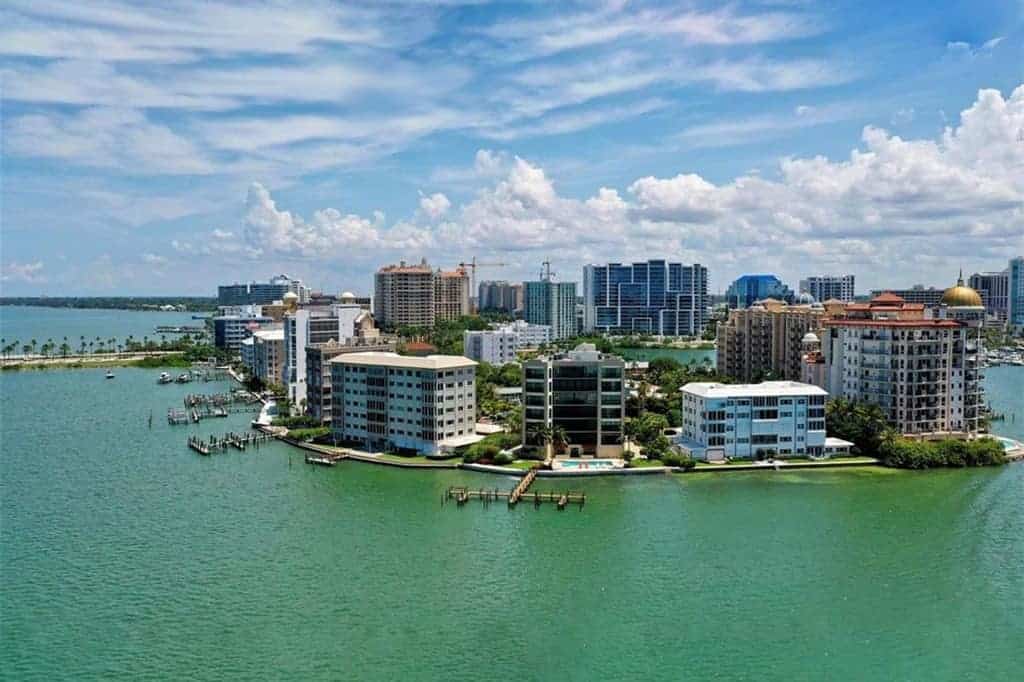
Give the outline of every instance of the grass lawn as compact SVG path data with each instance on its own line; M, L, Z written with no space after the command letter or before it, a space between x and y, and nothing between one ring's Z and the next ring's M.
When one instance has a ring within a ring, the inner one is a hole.
M538 467L542 464L536 460L515 460L513 463L504 466L512 468L524 470L529 470L536 467Z

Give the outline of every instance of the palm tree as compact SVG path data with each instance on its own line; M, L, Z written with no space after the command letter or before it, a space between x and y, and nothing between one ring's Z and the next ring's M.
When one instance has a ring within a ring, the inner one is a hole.
M27 357L32 349L32 346L29 344L24 344L22 347L22 352L23 356Z
M630 446L631 442L637 435L639 431L637 420L632 418L626 418L623 422L622 433L621 437L623 441L625 451L631 454L632 450Z
M543 445L545 453L545 460L549 457L548 447L553 438L553 428L544 424L543 426L533 426L528 433L528 439L537 445Z
M86 344L84 335L80 335L80 354L85 354Z
M554 450L557 454L563 454L568 445L568 436L566 430L560 424L552 427L551 433Z
M62 344L60 349L64 357L66 357L70 351L70 347L68 343L68 337L64 335Z
M37 343L36 339L32 338L30 342L31 350L33 355L37 354L36 353Z

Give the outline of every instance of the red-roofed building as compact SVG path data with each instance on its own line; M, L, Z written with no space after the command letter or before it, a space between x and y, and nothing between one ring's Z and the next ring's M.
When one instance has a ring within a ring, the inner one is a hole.
M938 434L964 436L977 432L982 401L981 377L976 354L980 345L981 318L971 306L944 305L929 311L923 303L911 303L891 292L880 292L870 302L847 305L844 316L824 319L821 340L825 387L831 396L876 404L885 412L891 424L904 434L925 436Z

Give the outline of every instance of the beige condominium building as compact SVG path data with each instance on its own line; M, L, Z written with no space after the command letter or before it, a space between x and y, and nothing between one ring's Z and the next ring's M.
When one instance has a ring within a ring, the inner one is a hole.
M330 361L333 399L332 412L332 431L337 440L371 450L433 454L470 444L482 438L475 435L475 371L477 363L464 357L437 355L422 357L401 356L387 352L359 352L340 355Z
M405 262L380 268L375 276L374 314L378 324L389 329L405 326L431 327L438 321L452 320L471 313L470 290L470 277L462 267L452 271L434 270L425 259L418 264L410 265Z
M824 319L845 305L838 301L829 301L824 304L789 305L773 298L757 302L749 308L730 310L727 320L718 324L716 335L717 367L719 373L744 382L754 382L769 379L800 381L802 377L803 340L807 333L819 330Z
M923 303L909 303L893 293L883 293L867 303L849 305L845 316L826 320L821 339L827 389L831 396L876 404L882 409L891 424L903 434L920 436L969 435L977 432L983 400L982 375L978 357L985 311L980 296L974 291L961 282L945 291L938 307L929 311Z

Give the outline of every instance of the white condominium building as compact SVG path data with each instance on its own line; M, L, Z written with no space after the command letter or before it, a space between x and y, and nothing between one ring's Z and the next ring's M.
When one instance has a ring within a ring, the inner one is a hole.
M855 275L850 274L846 275L830 275L812 276L799 281L799 292L811 295L815 301L822 302L829 300L836 300L844 302L853 302L855 297Z
M332 406L332 430L338 441L354 443L366 449L429 454L475 442L480 439L475 433L475 362L464 357L436 355L421 357L402 356L386 352L347 353L331 360Z
M682 436L679 445L696 459L717 460L725 458L768 458L794 456L820 457L826 455L825 405L827 393L819 387L792 381L770 381L757 384L722 384L706 382L692 383L682 386Z
M551 326L530 324L521 320L512 323L499 325L492 329L486 330L464 332L464 355L476 361L496 365L503 365L517 360L516 350L539 347L552 341Z
M283 381L288 385L290 401L301 408L307 399L307 384L306 347L331 341L343 343L354 337L375 336L377 331L372 314L357 304L337 304L325 307L314 307L298 308L284 317L284 338L285 360Z
M513 362L517 360L516 352L518 345L518 337L514 332L500 328L499 329L472 331L464 331L463 350L465 356L476 361L498 366Z

